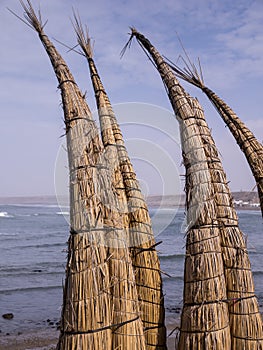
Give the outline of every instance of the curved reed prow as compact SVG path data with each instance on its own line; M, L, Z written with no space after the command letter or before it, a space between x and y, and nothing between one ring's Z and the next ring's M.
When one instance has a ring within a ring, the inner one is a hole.
M199 71L187 56L189 64L184 60L186 66L183 70L177 65L166 59L167 62L177 77L178 77L199 88L204 92L226 124L247 160L248 163L255 180L258 192L262 216L263 216L263 146L257 139L253 133L237 115L229 105L219 97L216 93L206 86L204 82L200 62L199 65Z
M87 30L82 25L79 16L74 15L75 22L74 26L82 53L87 59L96 99L103 143L106 151L110 154L109 162L114 170L113 174L115 187L117 193L123 204L125 223L129 236L130 251L135 275L136 286L140 305L140 313L144 328L145 341L147 350L160 349L166 349L166 330L164 322L164 301L162 289L162 282L159 259L155 248L156 244L152 229L151 221L147 206L142 194L139 183L125 145L121 130L107 94L100 77L93 57L93 53L91 47L91 41Z

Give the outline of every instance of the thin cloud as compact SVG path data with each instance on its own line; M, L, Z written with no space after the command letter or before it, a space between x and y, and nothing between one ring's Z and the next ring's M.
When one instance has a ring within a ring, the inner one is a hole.
M235 110L247 119L251 128L261 130L257 124L262 115L259 101L262 76L263 57L262 32L262 2L255 0L213 1L197 0L162 0L158 2L136 1L113 1L100 0L91 3L84 0L69 1L59 0L32 0L33 5L37 10L40 4L43 20L48 20L45 30L65 59L83 92L87 89L87 99L91 109L95 108L95 101L88 70L85 60L56 42L54 38L72 47L77 43L70 19L72 12L72 6L79 11L83 24L87 24L90 30L90 34L95 40L95 59L103 81L113 103L136 101L152 103L171 110L170 104L160 78L136 42L120 61L120 52L128 38L129 26L133 25L151 39L160 52L175 61L182 52L175 33L178 32L188 52L193 59L200 57L204 71L205 79L209 86L219 92ZM38 188L46 193L53 193L52 180L50 176L51 160L36 157L38 149L44 149L47 154L53 155L57 153L56 144L63 131L62 111L60 105L60 94L50 62L36 34L6 10L7 6L23 17L23 12L18 0L2 0L0 6L0 24L1 36L0 75L2 87L0 94L1 117L7 124L1 124L0 135L2 149L8 149L8 153L1 159L2 167L10 169L10 173L16 169L10 160L16 158L17 147L13 147L13 139L22 144L25 151L30 148L23 171L24 175L23 180L17 179L17 191L37 194L37 184L32 191L30 181L26 182L30 177L39 178L47 185ZM200 98L207 114L210 126L218 136L220 150L224 157L225 165L231 180L236 181L232 159L233 155L228 152L229 143L221 141L222 123L216 124L215 118L210 117L215 112L200 92L183 83L187 91ZM50 134L49 138L55 138L57 142L51 143L38 142L35 136L45 132ZM26 139L19 138L19 131L23 129L25 121L29 122ZM12 191L12 180L5 179L5 194ZM244 179L241 187L251 186L251 180ZM246 87L250 90L249 101L246 101ZM30 140L34 140L37 146L32 149ZM42 122L49 124L47 128L42 128ZM238 156L241 160L242 156L237 147ZM32 169L32 159L36 166ZM262 138L256 130L258 137Z

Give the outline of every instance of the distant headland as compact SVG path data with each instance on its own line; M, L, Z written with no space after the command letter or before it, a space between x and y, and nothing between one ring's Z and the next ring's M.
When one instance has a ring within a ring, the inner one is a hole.
M17 204L33 205L36 204L51 205L55 205L58 203L57 199L55 195L41 195L39 196L12 196L0 197L0 204L4 205ZM185 193L175 195L150 195L146 197L147 202L149 207L165 207L169 208L174 207L184 207L185 203ZM257 192L253 191L238 191L236 192L232 192L233 197L235 206L238 209L260 209L259 199Z

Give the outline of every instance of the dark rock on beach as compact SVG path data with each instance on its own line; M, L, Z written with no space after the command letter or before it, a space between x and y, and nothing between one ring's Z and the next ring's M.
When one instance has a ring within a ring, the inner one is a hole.
M5 319L10 320L14 318L14 317L13 313L5 313L7 314L3 314L2 317Z
M177 314L181 312L181 308L179 307L171 307L166 309L168 310L166 311L173 313L177 313Z

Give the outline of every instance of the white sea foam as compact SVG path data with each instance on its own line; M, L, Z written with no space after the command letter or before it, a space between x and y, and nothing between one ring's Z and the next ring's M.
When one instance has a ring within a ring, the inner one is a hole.
M67 211L62 211L64 212L60 211L62 212L56 212L57 215L64 215L68 216L71 214Z
M0 218L11 218L15 216L8 214L8 212L0 212Z
M32 203L23 203L19 204L17 203L15 204L6 204L6 206L18 207L22 207L35 208L33 207L40 208L38 207L43 208L55 208L62 207L57 204L42 204L34 203L36 204ZM64 207L69 207L67 206L61 206Z
M12 233L4 232L0 232L0 236L16 236L19 234L17 233Z

